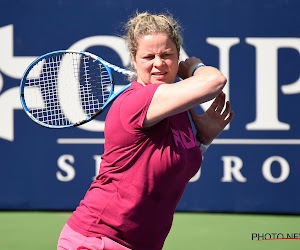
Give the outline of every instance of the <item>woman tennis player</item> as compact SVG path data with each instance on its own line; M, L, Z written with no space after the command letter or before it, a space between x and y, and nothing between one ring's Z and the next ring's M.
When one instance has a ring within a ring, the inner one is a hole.
M171 16L162 14L151 14L147 13L138 14L127 23L128 32L127 37L128 48L138 77L127 90L118 97L110 109L106 119L105 128L105 150L103 155L99 174L88 190L85 196L66 224L61 233L58 243L58 249L119 249L150 250L162 249L165 240L170 230L175 210L188 182L197 172L201 166L203 145L209 145L223 130L233 117L229 102L225 103L225 97L222 90L227 81L218 69L204 65L200 59L193 57L179 63L179 54L182 41L178 24ZM217 97L209 109L202 115L197 115L193 107L210 100ZM188 111L197 130L195 137L189 118ZM176 75L180 77L182 81L174 83Z

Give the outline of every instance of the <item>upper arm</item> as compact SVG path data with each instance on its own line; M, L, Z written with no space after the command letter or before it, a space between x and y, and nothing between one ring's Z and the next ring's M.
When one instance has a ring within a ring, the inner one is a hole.
M168 84L163 84L159 86L154 94L145 117L143 125L145 127L149 127L168 117L188 110L202 103L210 100L216 97L222 90L226 82L226 78L216 69L212 67L202 67L194 76L176 83Z

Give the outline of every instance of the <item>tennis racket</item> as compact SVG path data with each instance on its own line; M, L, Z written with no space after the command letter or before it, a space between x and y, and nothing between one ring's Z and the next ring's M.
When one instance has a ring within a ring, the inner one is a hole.
M128 76L136 74L111 64L99 57L90 53L81 51L61 50L48 53L36 59L26 70L22 78L20 86L20 96L23 107L28 116L35 122L47 128L65 128L78 126L90 121L99 115L123 92L131 86L129 84L115 94L112 70Z

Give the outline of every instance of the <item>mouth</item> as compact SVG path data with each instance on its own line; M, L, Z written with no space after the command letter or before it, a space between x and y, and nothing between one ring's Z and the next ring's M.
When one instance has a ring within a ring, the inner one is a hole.
M152 76L156 78L157 79L161 79L165 77L167 73L168 72L155 72L151 74L153 75Z

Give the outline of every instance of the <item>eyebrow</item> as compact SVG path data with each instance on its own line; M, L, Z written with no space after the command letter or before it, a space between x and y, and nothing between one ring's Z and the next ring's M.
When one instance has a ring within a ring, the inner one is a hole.
M163 51L158 54L170 53L174 53L177 51L172 49L171 49L167 49ZM143 55L151 55L156 54L156 53L145 51L147 52L142 52Z

